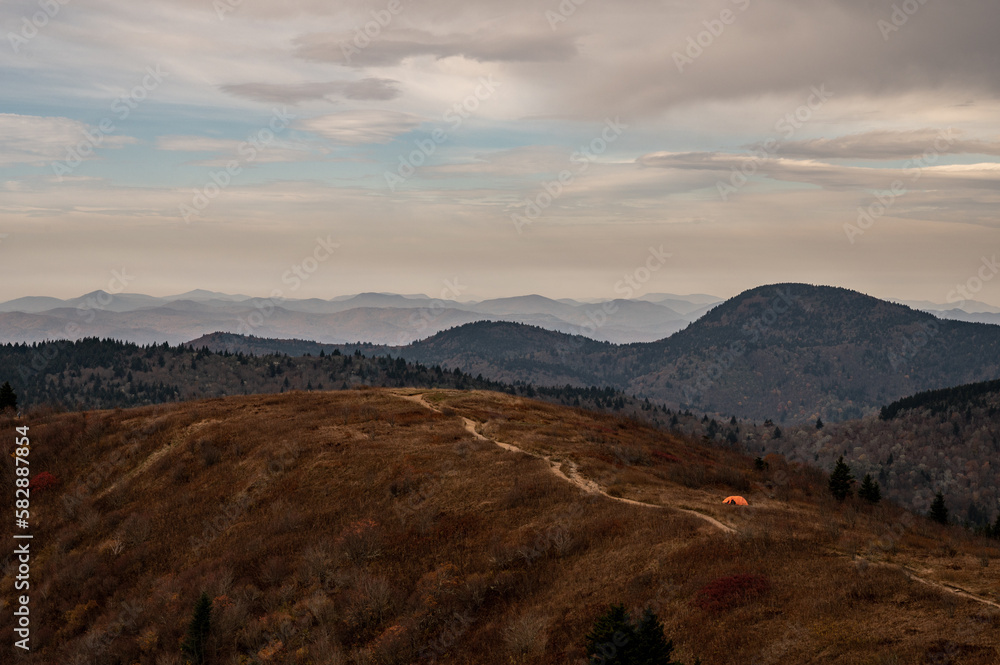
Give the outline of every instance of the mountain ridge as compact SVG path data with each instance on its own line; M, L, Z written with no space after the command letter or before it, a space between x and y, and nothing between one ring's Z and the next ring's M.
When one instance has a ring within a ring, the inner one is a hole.
M617 345L513 323L479 321L448 329L403 346L369 346L367 351L399 355L418 362L436 364L507 382L521 381L538 385L606 385L672 406L751 418L797 421L809 419L845 420L865 415L893 400L916 392L1000 377L1000 327L939 319L931 314L847 289L791 283L756 287L714 306L699 319L669 337L654 342Z

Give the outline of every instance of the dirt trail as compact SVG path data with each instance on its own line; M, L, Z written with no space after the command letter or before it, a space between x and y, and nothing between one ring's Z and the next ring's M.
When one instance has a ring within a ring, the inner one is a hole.
M650 508L664 509L669 507L645 503L609 495L595 482L580 475L576 463L570 460L564 463L554 461L549 456L540 456L529 453L514 445L488 438L478 432L475 421L460 415L467 432L477 439L491 442L505 450L518 453L545 460L553 474L574 485L589 494L598 494L618 502ZM977 596L962 588L921 577L905 565L898 565L904 573L911 580L940 589L966 599L1000 609L1000 603ZM694 510L674 507L674 510L685 513L701 519L716 528L727 533L736 533L735 529L709 516ZM427 402L423 394L410 395L399 393L394 393L401 397L436 412L441 413L440 409ZM562 470L564 464L568 467L568 474ZM847 556L842 552L833 552L840 556Z
M514 445L486 437L477 431L475 421L460 415L466 431L479 440L489 441L507 451L523 454L546 461L551 472L558 477L570 483L589 494L597 494L618 502L654 509L663 509L667 507L613 496L604 491L595 481L586 478L580 475L576 462L571 461L561 462L553 460L548 456L541 456L530 453ZM716 528L727 533L735 533L734 529L709 516L694 510L678 508L673 509L699 518ZM423 394L411 395L396 393L399 397L421 405L440 414L441 410L426 401ZM562 470L565 464L567 471Z
M930 586L943 590L966 599L991 606L1000 610L1000 603L989 600L976 595L960 587L946 583L933 581L916 575L910 568L904 565L899 565L899 567L909 579Z

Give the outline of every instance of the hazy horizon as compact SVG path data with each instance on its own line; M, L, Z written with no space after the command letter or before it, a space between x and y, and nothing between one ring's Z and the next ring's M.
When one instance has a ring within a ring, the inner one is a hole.
M384 3L252 0L55 3L40 14L36 0L15 0L0 7L5 38L0 56L6 91L0 108L0 250L5 268L0 300L41 293L65 298L105 288L117 270L133 275L128 292L176 294L196 288L303 298L372 291L440 293L456 277L478 298L537 292L557 297L615 298L617 282L656 261L642 291L735 295L747 286L789 281L842 286L880 297L945 302L960 284L977 300L1000 304L994 252L1000 191L1000 88L995 69L999 15L988 0L945 3L835 2L590 3L476 2ZM291 293L282 275L318 255L314 271Z
M364 291L310 296L284 295L274 299L297 300L315 298L326 300L342 299L367 294L391 295L414 298L426 298L432 300L451 301L460 304L473 304L489 300L537 296L554 300L572 300L582 304L619 299L644 300L648 296L656 295L675 296L679 298L689 298L706 297L717 298L720 303L747 291L771 285L767 284L756 284L725 295L705 293L682 293L663 291L638 292L631 298L616 296L601 298L585 295L559 295L535 292L507 293L487 296L463 292L457 298L447 286L439 294L396 291ZM0 300L4 303L26 298L56 298L60 300L72 300L100 291L115 295L141 295L156 298L173 298L197 291L208 292L230 297L245 297L251 299L267 299L272 296L261 294L227 292L209 288L197 288L182 292L163 291L155 293L126 290L121 291L102 289L68 295L57 295L33 293ZM957 310L966 304L980 303L993 307L1000 307L1000 305L977 297L957 301L908 298L870 293L859 289L851 289L866 295L887 301L918 302L940 305L953 305ZM810 284L816 286L844 288L834 284ZM772 284L791 283L787 281L770 283Z
M961 284L979 301L1000 303L994 256L1000 186L1000 86L996 74L1000 13L986 0L900 5L889 0L817 3L722 0L706 4L477 2L385 3L249 0L56 3L40 14L36 0L15 0L0 7L6 38L0 62L8 82L0 109L0 249L7 277L0 286L3 301L31 293L66 297L107 287L116 270L134 276L127 291L175 294L197 288L306 298L367 291L440 292L454 278L480 297L539 292L558 297L614 298L618 281L655 261L642 290L735 295L749 285L790 282L838 285L881 297L942 302ZM322 255L291 295L283 274Z

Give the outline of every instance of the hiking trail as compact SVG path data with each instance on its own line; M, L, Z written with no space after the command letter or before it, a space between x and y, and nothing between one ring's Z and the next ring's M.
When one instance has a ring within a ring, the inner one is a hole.
M646 503L621 497L612 496L605 491L593 480L583 477L579 472L576 462L569 460L565 462L555 461L549 456L543 456L530 453L512 444L489 438L478 432L475 421L463 416L459 416L463 422L464 428L476 439L490 442L507 451L527 455L534 458L544 460L553 474L589 494L597 494L617 502L655 509L666 509L672 507ZM701 519L715 528L728 533L736 533L735 529L709 516L694 510L674 507L672 509ZM404 399L418 404L438 413L442 413L441 409L434 406L426 400L423 393L413 394L394 393ZM563 470L564 465L567 470Z

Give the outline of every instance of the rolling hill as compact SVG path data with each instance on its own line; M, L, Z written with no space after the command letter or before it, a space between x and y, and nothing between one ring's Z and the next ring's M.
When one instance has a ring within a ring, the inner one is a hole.
M512 322L478 321L444 331L404 346L348 345L333 346L349 352L361 347L368 354L388 353L426 364L436 364L503 381L538 385L608 386L670 406L753 419L793 423L821 417L829 421L847 420L876 412L884 404L916 392L1000 377L1000 326L939 319L930 314L845 289L786 283L752 289L718 305L683 330L657 342L617 345ZM193 340L190 344L222 350L239 346L235 339L209 336ZM287 347L280 342L256 342L277 352Z
M25 662L176 663L198 596L206 593L213 610L204 649L211 663L378 663L397 665L425 660L478 665L581 663L585 633L611 603L656 610L681 662L710 664L781 663L996 662L1000 608L994 599L1000 576L997 544L887 506L839 505L826 495L823 476L774 460L770 470L756 471L749 459L615 418L489 392L371 390L236 397L125 410L78 413L31 413L26 421L3 420L4 453L13 446L15 426L30 425L32 474L51 473L50 486L31 494L31 654ZM11 636L15 554L3 553L1 631ZM744 494L750 507L723 506L722 496ZM13 465L2 466L5 484L13 483ZM13 522L6 521L0 532L11 543Z
M660 341L616 346L510 324L479 322L441 333L393 351L409 359L469 369L484 376L542 384L564 381L573 385L606 385L669 405L754 419L796 422L810 419L845 420L872 413L888 402L919 391L1000 377L1000 326L941 320L929 314L841 288L787 284L758 287L718 305L680 332Z
M118 339L139 344L184 342L212 332L228 332L268 337L309 339L324 343L345 343L362 341L385 345L402 345L446 329L479 320L512 321L613 342L650 341L667 337L701 315L707 296L693 296L690 303L682 295L666 299L686 313L678 313L665 304L636 300L620 300L583 303L571 300L558 301L536 295L471 302L432 299L422 295L364 293L331 299L259 298L197 290L167 297L97 291L67 300L44 297L20 298L0 304L0 343L34 342L83 336ZM615 314L605 325L595 326L592 320L601 309Z

